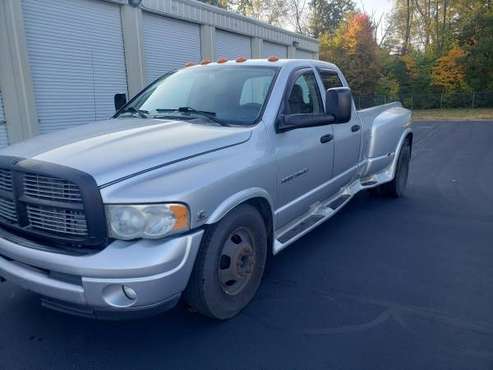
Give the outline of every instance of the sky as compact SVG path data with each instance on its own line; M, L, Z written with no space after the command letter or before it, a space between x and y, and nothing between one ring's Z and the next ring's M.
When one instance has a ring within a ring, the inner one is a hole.
M393 0L358 0L357 4L361 10L363 10L370 15L373 15L376 22L378 22L383 15L382 21L378 30L377 31L377 38L380 40L383 30L385 26L385 16L390 13L393 4Z
M366 11L369 14L375 14L375 17L378 19L382 14L390 12L392 5L392 0L359 0L357 3L361 9Z

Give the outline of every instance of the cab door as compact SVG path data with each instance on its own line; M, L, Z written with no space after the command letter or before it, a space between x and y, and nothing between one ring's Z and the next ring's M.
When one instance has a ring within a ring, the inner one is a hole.
M312 127L300 127L276 133L274 140L276 160L278 168L277 178L278 194L278 202L276 209L277 227L281 227L293 220L308 212L313 205L329 196L327 184L332 175L332 165L334 153L333 130L332 125L328 123ZM280 111L280 115L290 115L295 118L299 116L301 123L302 118L311 115L325 115L320 88L314 70L310 68L303 68L294 71L290 78L285 92L285 96Z

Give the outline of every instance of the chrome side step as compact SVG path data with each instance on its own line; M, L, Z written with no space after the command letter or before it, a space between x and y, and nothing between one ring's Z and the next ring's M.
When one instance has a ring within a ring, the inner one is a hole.
M275 240L274 245L274 255L292 243L297 240L322 223L331 217L351 199L353 194L348 193L346 189L337 196L336 198L320 204L313 209L309 214L293 225L286 230L281 231Z
M316 214L308 217L290 229L277 239L280 243L285 243L291 240L304 231L308 229L324 218L324 216Z
M278 232L275 238L273 252L275 254L279 252L306 234L313 229L327 220L340 210L355 195L362 190L371 188L392 180L392 167L390 167L377 174L356 180L345 188L342 189L336 197L315 205L310 211L299 219L295 221Z

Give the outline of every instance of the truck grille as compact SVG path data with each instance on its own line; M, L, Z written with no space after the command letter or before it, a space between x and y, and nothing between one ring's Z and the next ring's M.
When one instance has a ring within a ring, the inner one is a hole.
M14 223L17 222L17 215L15 203L12 200L0 199L0 217L2 217L9 221Z
M88 236L87 224L85 214L81 211L62 209L31 205L27 205L27 212L29 223L33 228L47 231L80 236Z
M3 169L0 169L0 190L2 190L8 192L12 192L13 186L12 175L11 171Z
M93 178L86 174L76 170L43 162L0 156L0 225L27 238L31 235L36 239L43 239L54 243L78 247L85 246L97 247L103 245L106 240L106 225L103 206L98 188Z
M57 178L37 175L33 174L24 174L24 195L36 198L49 200L75 202L82 203L82 199L79 187L65 180Z

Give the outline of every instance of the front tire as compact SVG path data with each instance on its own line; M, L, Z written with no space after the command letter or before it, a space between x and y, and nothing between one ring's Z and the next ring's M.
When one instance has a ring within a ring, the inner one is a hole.
M238 314L254 297L262 279L267 258L268 245L267 230L263 219L259 212L252 206L245 204L233 210L217 224L209 227L204 236L190 280L184 295L185 301L195 310L209 317L222 320L228 319Z

